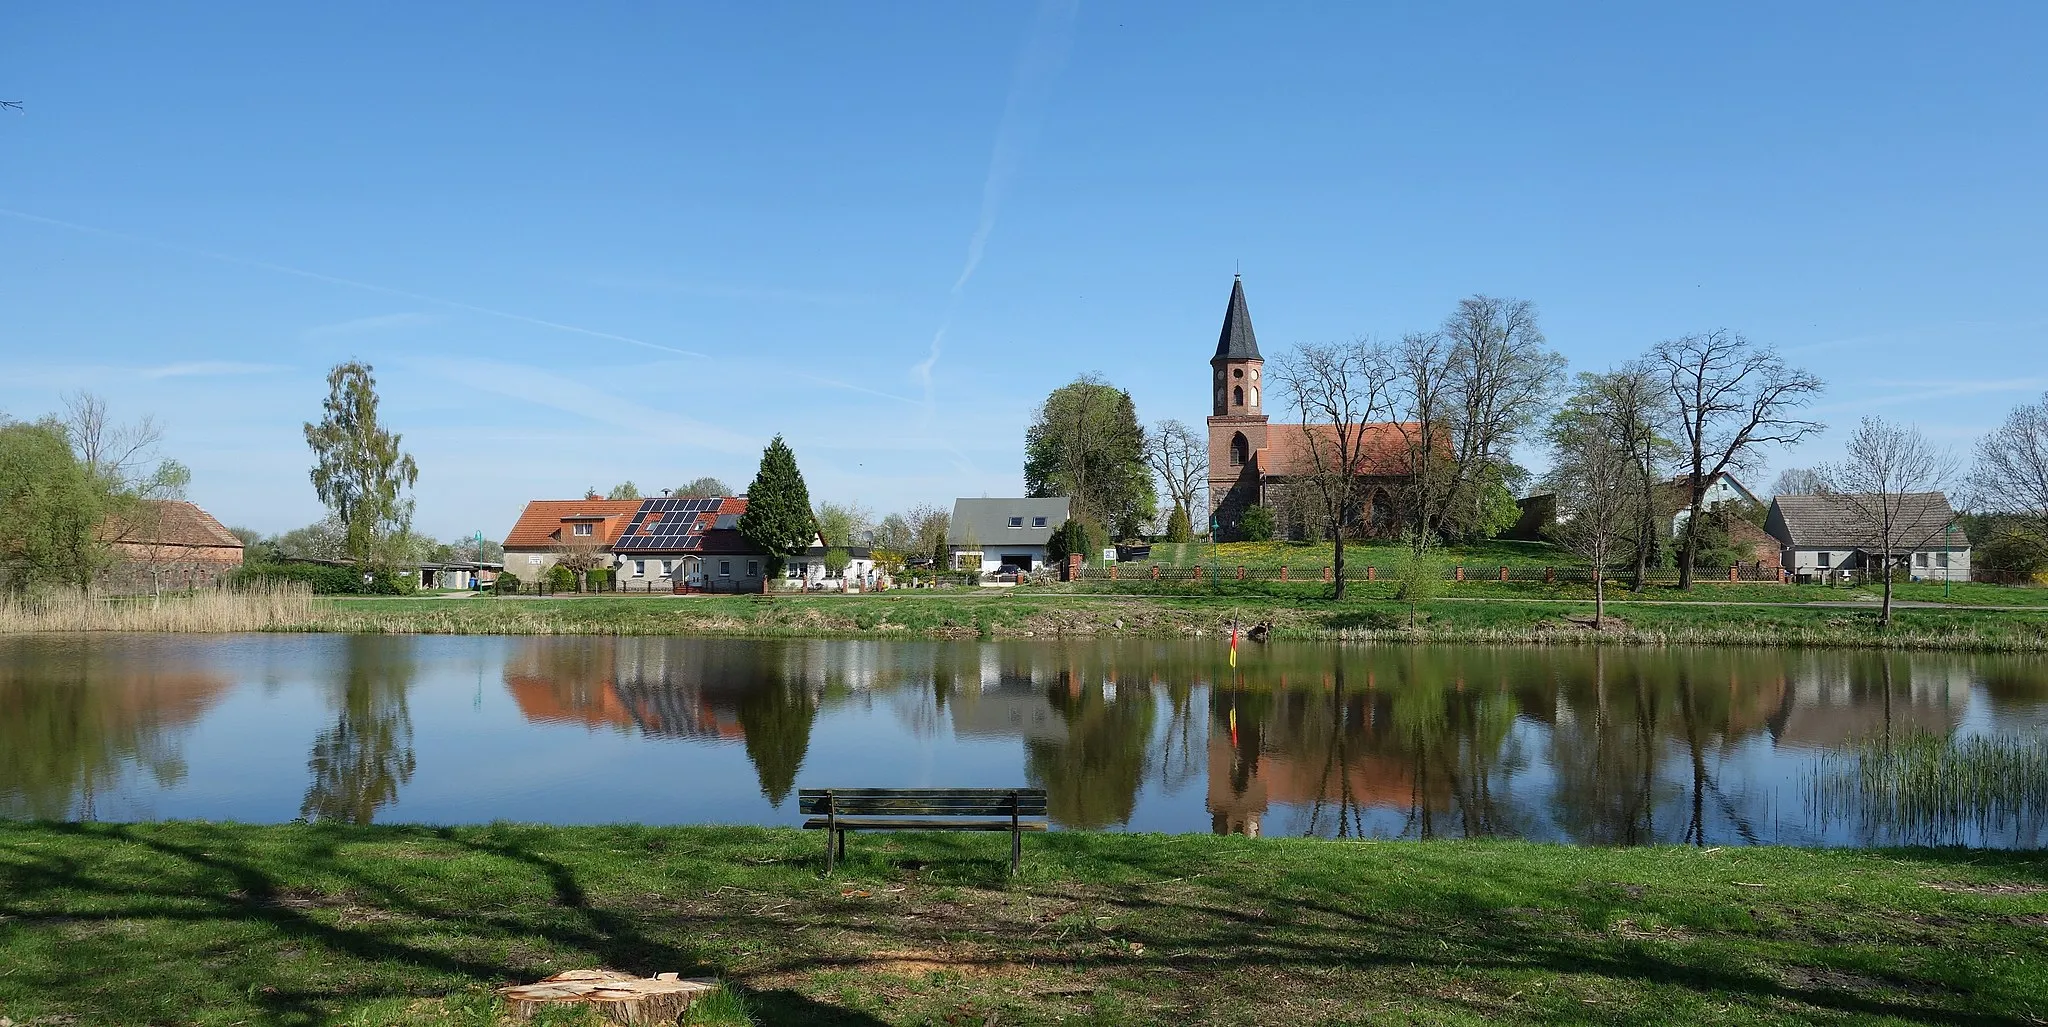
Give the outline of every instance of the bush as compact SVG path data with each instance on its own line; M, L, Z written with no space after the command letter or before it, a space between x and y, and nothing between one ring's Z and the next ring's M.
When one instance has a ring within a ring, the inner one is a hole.
M823 560L828 578L840 578L851 561L850 553L846 549L834 547L825 553Z
M1065 563L1070 555L1079 554L1087 562L1098 559L1105 533L1082 518L1076 517L1069 519L1056 530L1048 541L1048 560L1057 566Z
M284 582L303 583L316 595L408 595L417 591L416 579L409 573L381 570L373 572L367 582L354 568L324 564L259 562L243 565L230 580L235 586L244 587Z
M1274 518L1270 510L1263 506L1251 506L1240 516L1238 524L1239 533L1244 541L1259 542L1271 541L1275 532Z
M616 571L611 567L601 567L589 570L586 574L586 580L590 589L595 592L607 592L612 590Z
M2048 538L2027 528L1994 531L1978 548L1974 560L1975 566L2004 580L2015 581L2037 581L2048 569Z
M545 580L548 590L552 592L574 592L576 588L576 576L574 572L563 566L556 564L548 569L545 576Z
M516 595L520 590L522 583L516 574L506 569L499 574L493 585L493 591L498 595Z
M1190 542L1193 538L1193 531L1190 516L1186 508L1176 504L1168 520L1166 528L1167 541L1179 543Z

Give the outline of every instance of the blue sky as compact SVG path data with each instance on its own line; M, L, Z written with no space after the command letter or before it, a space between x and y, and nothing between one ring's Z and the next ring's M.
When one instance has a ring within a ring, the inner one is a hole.
M167 451L193 468L192 497L227 522L280 531L318 518L299 424L316 415L326 367L353 355L376 365L386 411L421 465L417 525L433 534L504 533L523 501L634 480L646 491L713 473L743 488L769 435L787 435L816 496L883 509L1019 490L1022 434L1035 402L1083 370L1131 389L1144 419L1205 417L1207 367L1233 271L1241 266L1262 348L1426 329L1471 292L1529 298L1574 370L1602 369L1665 337L1724 326L1776 345L1829 381L1821 412L1837 429L1772 466L1827 460L1862 413L1909 419L1960 451L2013 405L2048 389L2048 202L2048 8L2041 5L1638 5L1125 5L1055 4L13 5L0 15L0 98L26 102L26 113L0 112L0 411L34 417L79 387L167 425Z

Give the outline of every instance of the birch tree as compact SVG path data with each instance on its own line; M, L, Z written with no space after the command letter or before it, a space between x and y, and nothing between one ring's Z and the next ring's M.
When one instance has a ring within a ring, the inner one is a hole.
M327 379L329 393L322 405L322 420L304 424L304 436L316 459L309 476L317 494L344 528L346 551L359 569L369 566L377 554L381 536L405 533L410 521L411 503L406 494L417 481L417 467L412 457L400 448L402 436L384 429L379 418L379 400L371 366L355 360L332 367Z

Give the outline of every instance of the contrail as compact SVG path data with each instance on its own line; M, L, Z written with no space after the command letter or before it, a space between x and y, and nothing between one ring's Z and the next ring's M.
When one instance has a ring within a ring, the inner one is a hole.
M1071 41L1079 0L1046 0L1039 7L1029 38L1018 60L994 144L983 191L979 222L969 244L963 267L951 290L957 293L967 284L980 262L1010 180L1030 143L1035 139L1044 108Z
M654 343L639 339L371 283L324 274L274 263L181 245L103 228L71 222L1 207L0 215L209 259L434 304L484 315L597 338L626 343L654 350L702 359L707 354Z

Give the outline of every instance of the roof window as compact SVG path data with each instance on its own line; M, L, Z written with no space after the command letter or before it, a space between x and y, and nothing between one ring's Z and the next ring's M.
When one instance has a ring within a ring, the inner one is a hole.
M1011 528L1022 528L1024 522L1022 516L1010 516L1008 526Z

